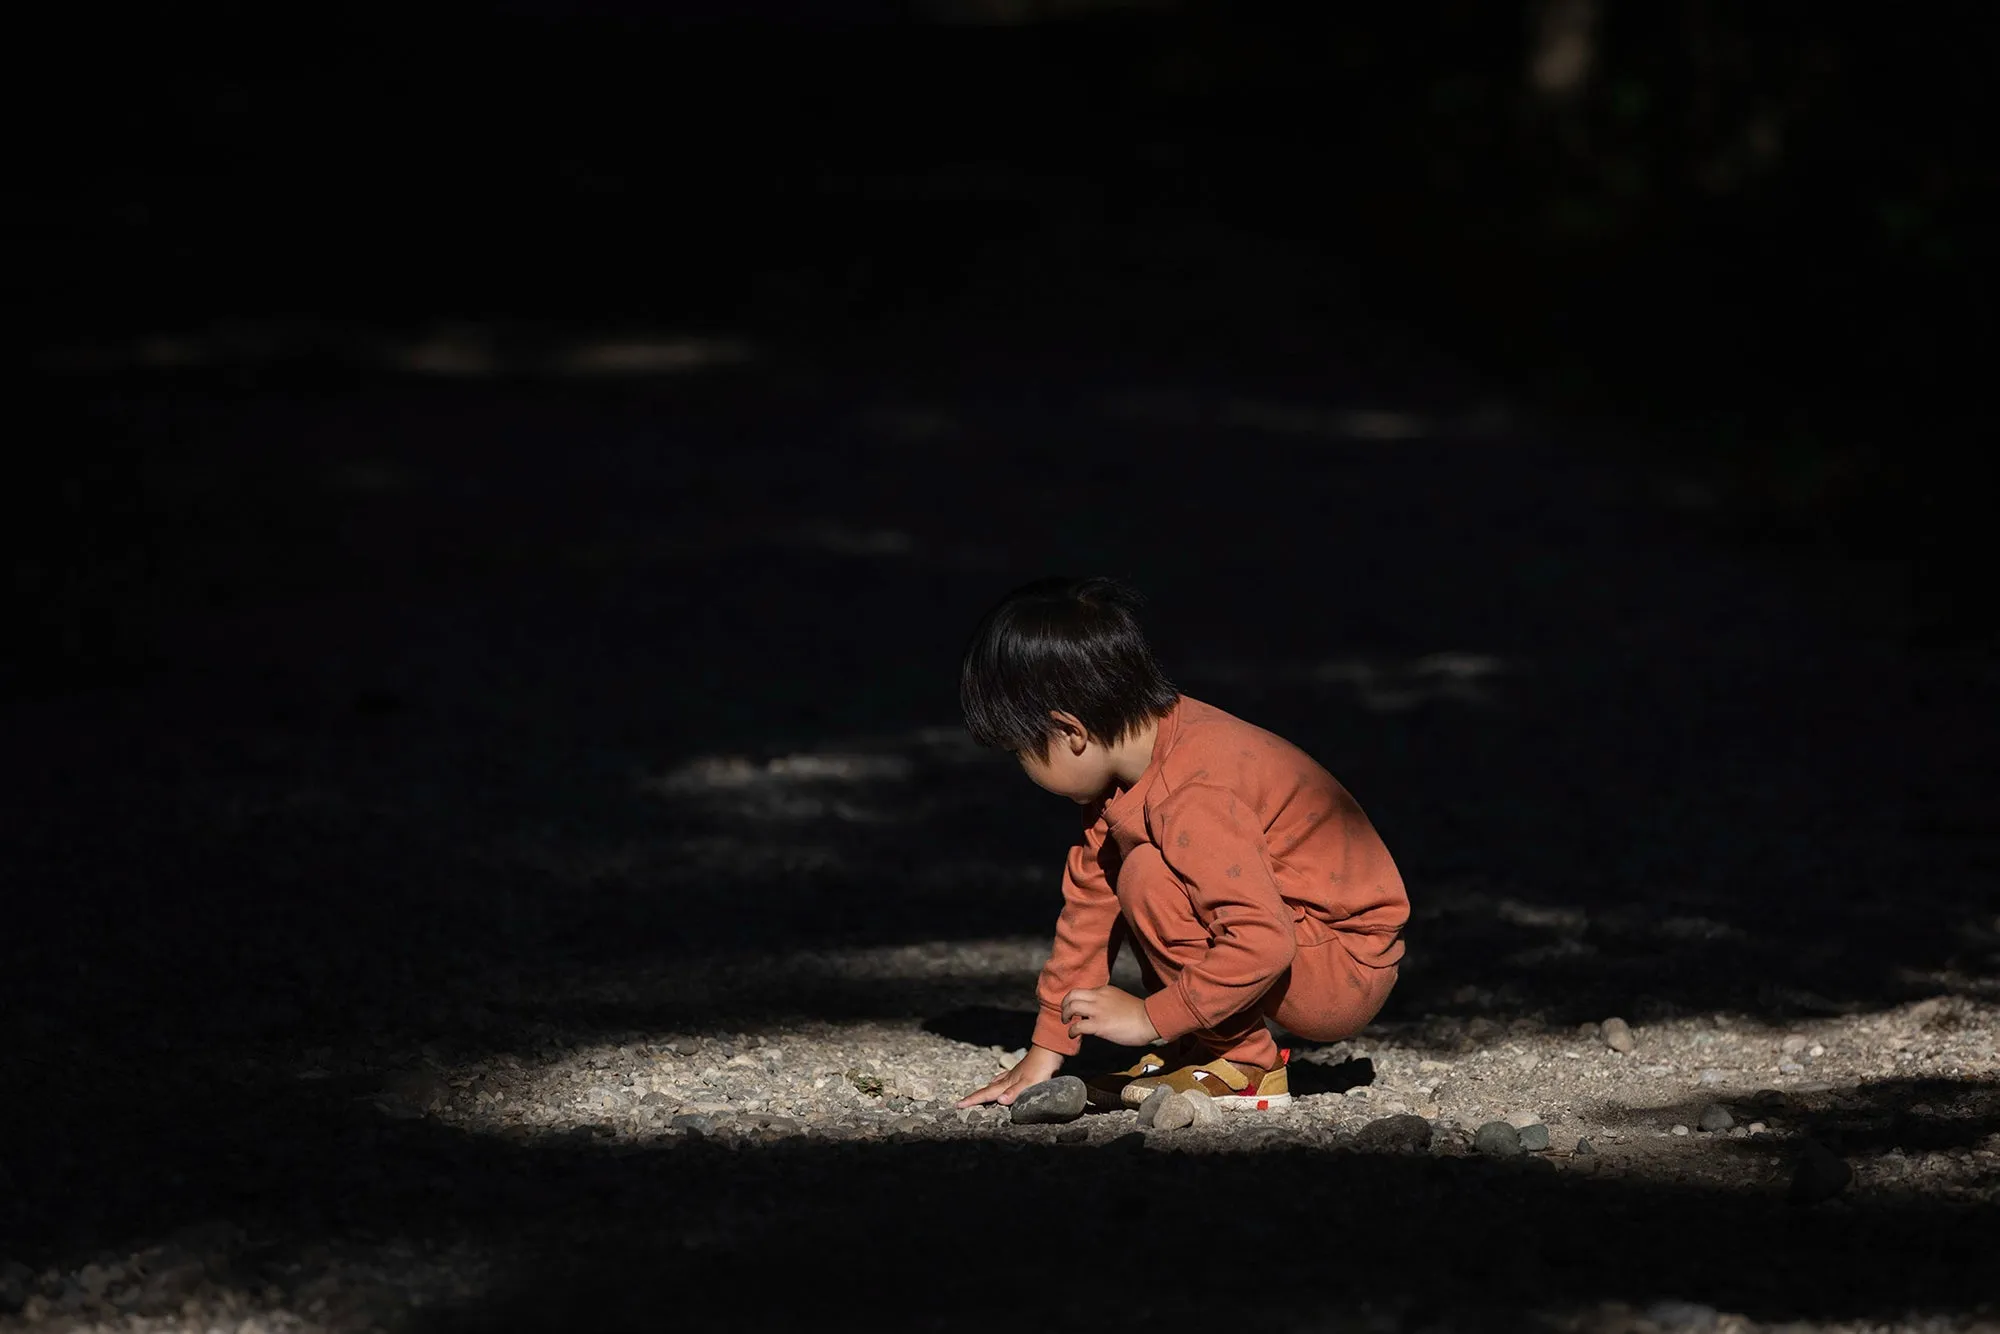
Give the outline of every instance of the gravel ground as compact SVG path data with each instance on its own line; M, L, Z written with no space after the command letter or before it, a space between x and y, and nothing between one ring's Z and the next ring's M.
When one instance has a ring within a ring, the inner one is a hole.
M181 528L113 627L130 669L9 702L8 932L0 935L0 1329L423 1331L656 1328L662 1322L933 1328L1089 1317L1180 1320L1233 1300L1280 1329L2000 1329L2000 899L1993 888L1989 664L1907 654L1881 622L1689 532L1655 502L1668 487L1582 463L1471 402L1385 403L1349 382L1193 387L888 382L825 367L623 397L496 387L287 393L130 388L113 415L156 446L146 496ZM1068 819L953 727L950 667L976 608L1025 572L1114 567L1162 597L1162 652L1190 690L1300 740L1360 794L1407 871L1415 906L1409 966L1379 1025L1349 1043L1296 1047L1291 1112L1149 1131L1128 1110L1039 1127L949 1105L1013 1058L1045 942ZM1225 541L1173 521L1219 502L1183 493L1173 466L1130 481L1130 516L1054 535L1020 525L1049 469L1118 478L1134 453L1197 464L1223 438L1266 521ZM1354 571L1337 624L1301 624L1297 564Z

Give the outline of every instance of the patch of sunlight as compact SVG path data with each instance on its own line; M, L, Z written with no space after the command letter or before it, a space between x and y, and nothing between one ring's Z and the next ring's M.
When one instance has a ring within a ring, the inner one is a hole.
M1403 712L1435 699L1483 706L1493 703L1492 678L1515 670L1501 658L1475 653L1448 650L1404 661L1349 656L1312 663L1245 664L1228 662L1197 664L1187 672L1189 679L1261 685L1293 684L1348 687L1364 707L1376 712Z
M722 788L735 789L806 782L904 781L914 767L909 759L895 755L847 753L808 753L786 755L759 762L737 755L704 758L679 767L662 776L641 782L643 789L664 794Z
M493 375L501 369L500 361L484 332L467 329L448 329L436 331L415 343L388 351L388 361L397 369L414 374L445 377L474 378Z
M669 375L743 363L752 359L749 347L737 341L688 337L636 337L585 341L563 350L550 358L549 367L556 374L569 377Z

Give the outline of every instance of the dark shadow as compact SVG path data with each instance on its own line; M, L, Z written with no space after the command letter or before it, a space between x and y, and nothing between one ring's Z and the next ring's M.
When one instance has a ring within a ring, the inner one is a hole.
M1289 1067L1289 1085L1294 1095L1343 1094L1351 1089L1372 1084L1375 1078L1374 1062L1366 1057L1350 1057L1334 1063L1324 1063L1293 1061Z

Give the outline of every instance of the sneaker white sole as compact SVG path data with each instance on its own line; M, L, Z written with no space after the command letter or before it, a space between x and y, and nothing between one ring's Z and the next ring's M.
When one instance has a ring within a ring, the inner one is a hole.
M1283 1111L1291 1108L1293 1097L1289 1092L1255 1097L1235 1094L1211 1095L1212 1102L1221 1110L1227 1112L1268 1111ZM1154 1089L1139 1090L1136 1097L1129 1096L1132 1090L1128 1087L1120 1092L1123 1106L1137 1108Z

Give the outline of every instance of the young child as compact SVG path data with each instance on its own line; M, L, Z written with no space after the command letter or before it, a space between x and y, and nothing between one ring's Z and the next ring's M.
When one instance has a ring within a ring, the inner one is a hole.
M1087 1033L1122 1046L1155 1048L1128 1071L1091 1083L1093 1103L1138 1105L1157 1086L1210 1094L1224 1110L1275 1110L1290 1104L1284 1060L1266 1021L1312 1040L1351 1037L1378 1014L1397 977L1409 902L1396 865L1359 805L1324 768L1277 736L1177 692L1163 676L1133 614L1136 596L1114 580L1042 580L1012 592L983 618L962 663L961 697L969 731L981 745L1012 751L1034 783L1083 807L1083 834L1068 856L1054 944L1037 986L1041 1009L1026 1056L1008 1072L956 1104L1011 1103L1023 1089L1054 1076ZM1109 984L1110 968L1124 938L1134 943L1147 994L1141 998Z

